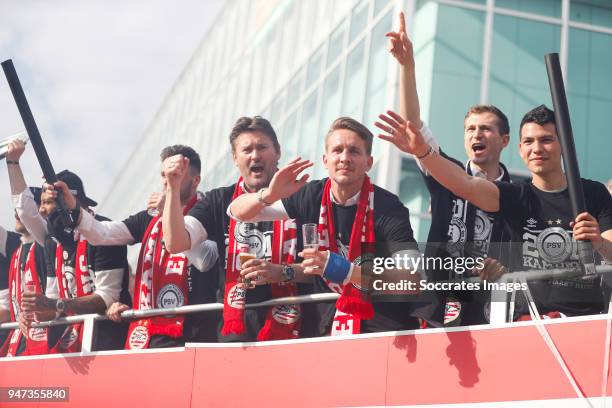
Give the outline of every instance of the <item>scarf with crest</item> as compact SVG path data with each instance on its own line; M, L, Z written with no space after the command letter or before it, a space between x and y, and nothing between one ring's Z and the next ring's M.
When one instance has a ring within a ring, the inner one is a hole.
M223 327L221 333L223 335L235 334L240 335L246 332L244 321L244 312L246 301L246 288L241 281L239 255L242 249L248 248L249 244L236 241L236 229L241 226L231 217L229 227L229 234L228 251L226 263L226 278L224 294ZM298 338L301 321L301 307L297 305L280 305L271 307L268 311L265 324L256 337L259 341L289 339ZM295 261L297 245L297 228L294 220L274 221L271 263L278 264L290 264ZM297 285L291 282L282 283L271 284L272 297L277 298L297 295ZM242 178L240 178L235 188L232 200L244 193Z
M10 307L11 321L16 322L21 311L20 307L23 290L27 285L33 285L36 289L36 294L42 293L42 288L36 266L35 250L36 244L33 242L27 251L27 257L24 269L22 274L21 266L24 243L13 253L10 264L9 275L9 286L11 302ZM38 355L48 353L47 328L29 328L26 338L25 351L20 355ZM6 342L0 351L0 356L13 357L17 355L18 350L23 334L18 328L10 332Z
M162 216L156 216L150 222L142 240L135 280L134 309L139 310L173 308L182 306L188 303L188 260L184 254L171 254L167 251L163 242ZM126 349L139 349L148 348L152 335L163 335L175 338L182 337L184 328L184 315L174 315L172 316L158 316L140 319L131 323L129 328L125 346ZM187 214L190 210L202 197L199 192L183 209L183 214Z
M365 293L351 283L344 285L336 284L323 278L329 289L341 295L336 304L336 310L330 335L357 334L361 332L361 320L369 320L375 315L372 303ZM372 249L375 243L374 222L374 187L366 174L362 185L356 215L352 228L348 251L348 260L358 264L362 256L362 245ZM324 187L319 218L318 229L320 240L319 247L320 251L330 250L332 252L338 253L337 233L333 215L333 209L331 197L331 181L329 178Z

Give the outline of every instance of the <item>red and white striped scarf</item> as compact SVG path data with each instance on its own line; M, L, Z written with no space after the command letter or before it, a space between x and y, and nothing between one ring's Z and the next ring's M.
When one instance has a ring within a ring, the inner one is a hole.
M226 278L224 294L224 309L223 313L224 323L221 333L223 335L235 334L240 335L246 332L244 321L244 310L246 302L246 290L240 278L239 252L242 247L248 247L249 243L239 243L235 238L237 223L234 219L230 219L228 247L226 265ZM268 311L265 324L258 334L258 341L289 339L293 339L298 337L301 324L301 307L297 305L282 305L271 307ZM271 263L277 264L290 264L294 262L297 251L297 232L295 220L274 221ZM272 297L276 298L297 295L297 287L294 282L271 284ZM242 177L236 185L232 200L244 193Z
M15 322L21 312L20 307L23 290L26 285L35 285L37 294L43 293L36 266L35 257L35 250L36 244L32 243L28 252L24 270L22 275L21 268L21 260L23 244L14 252L11 261L9 272L9 287L11 300L10 307L11 321ZM26 344L24 352L20 355L38 355L48 353L47 328L30 328L26 337ZM10 332L6 343L0 352L0 357L5 355L8 357L16 356L23 334L20 329L16 329Z
M55 265L56 271L56 275L60 298L75 298L89 295L94 292L94 276L88 265L87 252L88 242L81 238L77 244L74 266L73 282L69 279L66 272L66 268L68 253L64 251L62 245L58 243L56 249ZM57 343L50 351L50 353L63 353L80 352L83 333L83 323L75 323L77 324L68 325Z
M336 311L330 335L357 334L361 332L361 319L368 320L374 316L374 311L371 301L357 288L351 282L343 286L323 279L331 290L341 295L336 304ZM361 189L357 210L350 237L348 253L348 260L352 262L359 262L363 243L367 244L371 248L375 242L374 223L374 188L366 174ZM324 187L319 218L318 229L320 239L319 250L323 251L328 250L332 252L339 253L338 249L336 227L333 216L333 209L331 197L331 182L329 178Z
M163 232L161 215L151 219L143 238L135 277L134 310L141 310L171 308L183 306L188 303L188 260L184 254L170 254L163 243ZM157 316L138 320L131 323L129 328L125 346L126 349L139 349L148 348L152 335L163 335L175 338L182 337L184 328L184 315L174 315L172 316ZM183 209L183 214L187 214L201 196L197 194Z

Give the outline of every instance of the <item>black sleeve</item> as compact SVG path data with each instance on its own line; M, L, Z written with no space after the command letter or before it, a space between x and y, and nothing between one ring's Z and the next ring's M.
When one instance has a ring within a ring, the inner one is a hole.
M20 235L12 231L7 231L6 247L5 248L6 257L9 261L10 263L10 260L13 254L19 247L21 243L20 239Z
M153 217L145 210L144 210L123 220L123 222L126 226L134 239L135 243L142 242L145 233L147 229L149 224Z
M322 195L324 186L327 179L311 181L291 196L281 200L290 219L298 219L304 223L313 222L318 222L318 216L320 211Z
M94 246L92 252L93 258L90 262L94 272L114 269L127 268L127 246Z
M0 254L0 290L3 290L8 288L9 271L10 265L10 260L9 260L4 256Z
M529 211L527 194L529 193L527 185L524 183L512 183L498 181L500 182L494 182L499 190L499 209L498 214L510 221L513 225L515 222L522 223L525 210Z
M409 210L400 202L399 198L389 193L389 197L385 197L385 204L379 217L376 217L375 224L375 229L382 240L389 242L415 242L412 228L410 222L410 217ZM375 206L375 211L379 211Z
M612 196L604 185L593 181L593 195L592 204L596 205L595 214L591 214L596 218L599 224L600 230L602 232L612 229ZM587 203L587 207L589 207L589 203Z
M223 195L223 189L215 189L206 193L202 200L199 200L189 212L188 215L196 218L206 230L208 234L208 239L215 240L214 234L217 229L214 224L217 224L221 221L215 216L214 209L223 205L222 201Z

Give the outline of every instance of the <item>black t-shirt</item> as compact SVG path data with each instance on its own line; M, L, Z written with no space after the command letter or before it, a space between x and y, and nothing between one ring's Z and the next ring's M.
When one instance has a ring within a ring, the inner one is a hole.
M190 264L188 270L188 304L192 304L212 303L216 302L216 293L218 274L218 264L212 267L209 271L201 272L197 268ZM187 341L212 341L216 340L216 328L220 316L220 312L208 312L200 314L193 313L186 315L184 335ZM153 217L148 214L147 210L143 210L123 220L130 233L134 239L134 244L140 244L144 238L146 232ZM160 347L168 347L168 341L158 342L155 337L159 336L153 336L150 344L151 348Z
M219 252L219 262L221 266L218 270L216 292L217 302L224 303L225 267L229 237L229 228L230 220L226 212L231 201L236 184L230 186L214 189L206 193L204 197L190 210L189 215L195 217L201 223L208 233L208 239L215 241ZM260 248L258 257L271 260L273 226L273 222L262 222L258 223L236 223L236 240L247 240L251 246ZM222 342L239 341L255 341L259 331L264 325L267 312L267 308L245 309L245 324L248 332L244 335L238 336L233 335L227 336L218 335L218 340ZM268 300L272 297L270 285L261 285L247 291L246 303L256 303ZM244 235L244 224L251 224L249 236ZM222 320L219 324L219 333L223 322Z
M572 229L569 225L574 219L571 210L568 189L561 192L547 192L540 190L530 183L513 184L497 182L500 193L500 213L507 223L512 233L513 250L516 255L512 266L514 270L567 268L579 268L579 263L576 244L572 236ZM580 315L601 313L607 301L603 298L600 278L586 280L579 277L568 279L557 279L530 283L532 294L541 312L545 312L557 310L568 315ZM612 228L612 198L603 184L590 180L582 179L583 188L587 211L597 219L602 233ZM519 310L521 314L527 311Z
M400 201L397 196L377 186L374 186L374 218L375 238L377 243L406 242L415 243L409 219L409 211ZM403 302L378 302L373 298L375 313L374 319L362 321L362 333L396 330L413 329L418 327L418 320L410 315L415 304ZM295 218L301 223L318 223L324 186L327 179L311 181L292 196L282 200L284 206L290 218ZM333 206L339 249L346 258L353 224L358 205L344 206L333 203ZM317 303L317 322L318 336L329 335L335 311L335 303ZM321 278L317 277L314 282L314 293L327 293L331 291ZM391 254L376 253L377 256L387 256Z
M87 259L88 269L92 272L94 277L96 272L117 269L121 269L123 273L122 284L119 301L131 307L132 303L129 291L129 278L126 246L94 246L88 243L87 248ZM111 321L101 321L96 324L94 339L93 350L104 350L123 349L127 332L128 324L124 323L117 324ZM62 242L66 271L74 271L77 246L78 242L74 241ZM52 275L56 277L55 264L55 259L57 244L55 240L49 237L45 243L45 252L48 271L53 271ZM105 221L109 219L96 214L95 218L100 221ZM57 331L52 329L50 335L50 343ZM54 326L64 330L63 326Z

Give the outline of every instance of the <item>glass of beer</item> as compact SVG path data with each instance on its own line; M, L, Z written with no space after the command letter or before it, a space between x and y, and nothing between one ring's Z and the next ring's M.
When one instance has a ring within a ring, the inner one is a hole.
M302 225L302 230L304 247L305 249L312 248L318 249L319 245L319 237L317 229L318 225L314 223L307 223Z
M245 246L239 249L239 258L241 270L244 264L248 261L252 259L258 259L254 248L252 248L249 246ZM255 287L255 284L249 279L243 279L244 289L251 289Z

